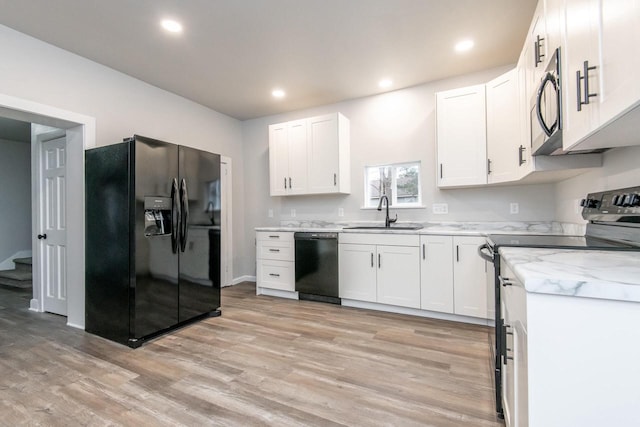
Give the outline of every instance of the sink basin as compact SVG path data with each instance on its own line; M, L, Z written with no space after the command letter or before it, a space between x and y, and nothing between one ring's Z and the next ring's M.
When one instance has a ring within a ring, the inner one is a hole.
M361 226L345 227L342 229L349 230L418 230L423 228L423 226L417 225L410 226L393 226L389 227L381 226Z

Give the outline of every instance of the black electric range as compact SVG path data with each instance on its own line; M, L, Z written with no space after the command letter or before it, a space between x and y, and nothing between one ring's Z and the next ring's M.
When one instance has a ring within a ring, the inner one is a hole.
M500 264L499 247L549 248L579 250L640 251L640 186L587 194L589 195L581 201L583 218L589 221L584 236L522 234L518 235L500 234L491 234L487 236L487 242L478 248L479 255L494 265L495 297L493 302L495 310L495 325L492 348L495 376L496 408L498 415L503 416L502 399L502 367L505 362L505 336L504 325L500 310L501 297Z

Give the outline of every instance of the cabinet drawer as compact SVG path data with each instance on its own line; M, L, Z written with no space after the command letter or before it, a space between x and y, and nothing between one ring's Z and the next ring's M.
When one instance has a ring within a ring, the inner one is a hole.
M283 290L292 292L295 291L295 280L294 263L287 261L263 260L258 260L257 265L257 286L260 287Z
M294 237L294 232L260 232L256 232L256 240L259 241L285 242L291 242L293 245Z
M294 261L294 242L262 241L257 241L257 259L265 259L285 261Z

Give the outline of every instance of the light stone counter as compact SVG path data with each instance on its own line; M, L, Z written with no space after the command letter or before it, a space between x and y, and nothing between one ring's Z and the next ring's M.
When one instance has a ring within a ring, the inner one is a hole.
M499 251L502 259L522 283L528 292L627 301L640 302L640 253L633 251L603 251L501 247Z
M419 225L424 228L416 230L406 230L388 229L350 229L346 227L363 226L382 226L383 222L367 222L363 221L353 222L334 222L307 220L295 221L294 220L282 221L280 226L258 227L254 231L291 232L338 232L361 233L392 233L405 234L460 235L515 234L543 234L566 235L584 235L584 225L576 224L552 222L400 222L393 225L397 226L406 226Z

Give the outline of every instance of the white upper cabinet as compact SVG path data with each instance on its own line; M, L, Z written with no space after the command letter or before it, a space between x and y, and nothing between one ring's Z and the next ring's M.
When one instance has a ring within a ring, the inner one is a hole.
M331 114L307 119L308 127L308 165L309 177L307 193L349 193L350 181L349 170L350 158L349 143L350 125L348 120L341 114Z
M269 127L270 191L272 196L339 193L350 193L350 135L348 119L338 113L305 119L271 125Z
M272 196L303 194L307 186L307 120L298 120L269 126L270 178L270 188Z
M436 131L438 166L438 186L442 188L487 184L486 127L485 94L485 84L468 87L436 93Z
M563 145L565 150L578 150L624 146L640 144L640 82L637 77L637 71L640 64L638 49L640 38L640 0L566 0L564 14L565 36L563 45L564 105L564 124Z
M514 181L518 179L522 153L522 143L521 118L519 106L519 96L518 69L513 69L486 84L487 144L487 171L489 183L496 183Z

